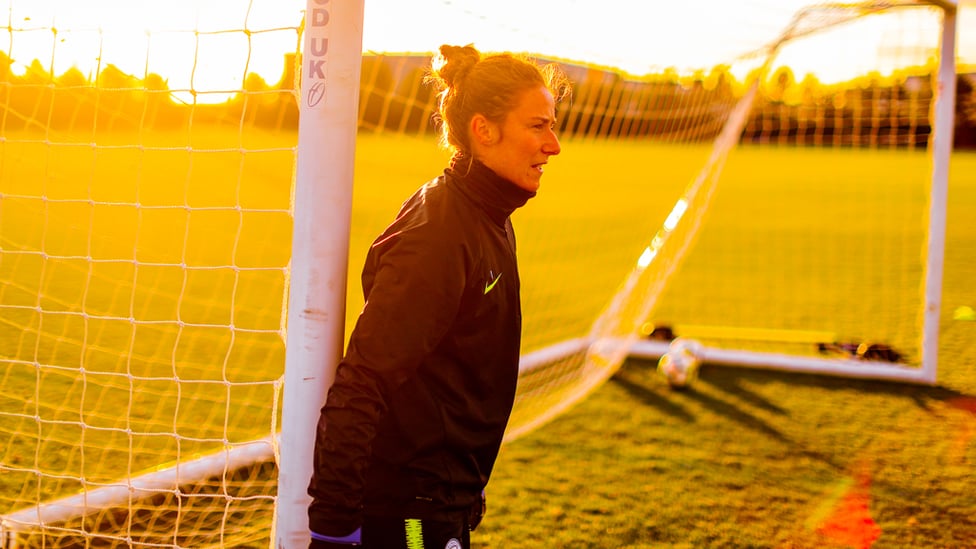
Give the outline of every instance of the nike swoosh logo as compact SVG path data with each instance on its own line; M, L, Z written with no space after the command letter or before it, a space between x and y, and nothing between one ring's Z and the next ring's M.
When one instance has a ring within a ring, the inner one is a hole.
M499 273L494 279L486 283L484 290L485 295L491 291L496 285L499 281L503 273ZM491 271L488 275L491 276Z

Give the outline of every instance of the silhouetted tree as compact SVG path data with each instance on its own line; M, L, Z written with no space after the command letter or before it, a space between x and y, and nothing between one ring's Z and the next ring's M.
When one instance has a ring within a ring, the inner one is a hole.
M275 128L288 128L297 129L299 108L296 100L298 83L296 73L300 57L292 53L284 55L283 71L281 77L273 88L282 92L276 95L277 101L277 110Z
M137 96L136 91L141 89L142 85L137 78L121 71L116 65L108 64L97 77L96 122L98 128L110 131L129 128L136 128L140 126L142 115L142 98Z
M230 103L229 108L233 111L229 114L236 119L242 120L245 126L269 126L273 123L275 100L275 94L271 92L267 83L263 77L256 73L251 72L246 75L243 84L243 93L239 93Z
M35 59L28 65L24 75L19 78L12 78L8 108L7 124L27 128L47 129L50 124L50 109L52 104L53 86L53 79L49 72L42 66L39 60Z
M143 81L145 92L144 124L151 128L162 129L171 129L184 126L187 122L187 113L173 102L168 83L162 76L150 72Z
M12 64L12 60L4 53L0 51L0 82L10 82L12 78L12 73L10 67Z
M799 83L799 104L796 111L797 125L797 141L804 144L822 145L824 134L824 119L827 111L824 98L825 89L814 73L807 73Z
M667 137L671 139L710 139L721 125L730 104L739 99L747 85L759 78L761 93L750 114L742 139L831 146L893 145L920 146L929 140L932 76L917 66L889 77L873 72L848 82L825 86L812 73L797 82L791 68L782 66L766 79L756 69L739 82L724 64L682 78L673 67L635 80L609 68L562 64L574 87L572 98L556 107L560 133L594 137ZM175 100L164 77L153 73L140 80L109 64L92 81L75 67L56 77L37 59L30 62L21 76L12 71L13 62L4 52L0 52L0 112L8 130L57 128L69 131L179 128L190 124L244 124L293 131L298 126L297 82L301 72L297 54L285 54L280 79L272 86L259 74L247 74L239 93L222 105L188 105ZM423 83L427 57L375 56L363 57L359 110L361 127L410 133L431 131L436 99L435 90ZM976 74L957 76L955 146L976 148Z
M87 77L77 67L73 67L55 79L52 97L51 124L62 129L72 130L79 126L90 127L94 112L91 85Z
M734 98L734 93L732 84L733 78L729 71L730 67L727 65L715 65L704 78L702 83L705 90L711 94L713 100L717 101L726 102Z
M773 102L785 102L787 90L795 84L795 77L791 68L787 66L779 66L770 79L766 84L765 88L766 96Z

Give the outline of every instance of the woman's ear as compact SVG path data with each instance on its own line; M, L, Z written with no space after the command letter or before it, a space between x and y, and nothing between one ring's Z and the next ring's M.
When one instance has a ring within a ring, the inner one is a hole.
M470 133L478 144L485 146L493 144L497 138L498 131L495 125L482 114L475 114L472 118L471 122Z

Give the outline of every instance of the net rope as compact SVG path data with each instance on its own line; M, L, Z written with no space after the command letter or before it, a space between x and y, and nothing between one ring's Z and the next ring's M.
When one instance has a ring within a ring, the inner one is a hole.
M297 118L294 87L302 23L253 25L266 2L241 4L238 26L154 31L145 36L144 69L134 75L100 64L93 75L55 71L59 40L94 33L105 47L112 33L7 19L13 44L41 32L55 38L51 56L0 77L0 371L4 377L0 399L0 512L6 547L187 547L268 545L276 488L275 457L284 345ZM931 28L891 17L882 41L903 45L873 58L880 68L865 78L833 84L797 77L781 64L808 39L879 18L906 2L816 5L798 16L784 34L771 33L765 46L694 73L661 72L638 77L593 65L565 63L575 94L556 114L566 151L548 166L545 192L517 214L524 317L522 372L507 441L534 431L613 376L649 326L670 326L720 347L818 354L809 338L825 334L891 343L910 363L916 360L923 228L917 220L927 192L925 148L931 132ZM410 191L444 167L444 153L435 149L434 93L422 83L428 55L367 53L363 58L350 280L358 280L361 256ZM203 87L198 76L227 43L244 52L235 89ZM153 51L174 44L190 44L189 81L179 85L151 71ZM291 44L279 55L277 83L250 71L271 42ZM888 165L909 176L899 181L877 181L865 176ZM822 224L799 227L797 211L823 207ZM351 283L346 324L351 327L363 298ZM852 240L832 228L853 223L860 238ZM578 273L580 256L592 267ZM884 322L864 323L884 311Z

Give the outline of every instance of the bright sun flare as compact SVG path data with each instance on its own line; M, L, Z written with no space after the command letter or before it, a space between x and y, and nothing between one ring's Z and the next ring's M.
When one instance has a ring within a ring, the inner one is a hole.
M209 103L225 101L234 90L241 89L247 73L257 73L272 85L282 76L286 53L297 51L304 0L281 0L273 2L170 0L163 2L124 0L102 0L81 2L76 0L5 0L0 3L0 17L7 16L6 26L10 27L10 39L5 51L13 61L12 70L21 74L35 58L48 71L57 76L74 67L91 79L109 64L140 79L150 74L160 75L179 99Z
M382 52L429 52L443 43L473 43L484 51L519 51L616 67L638 76L668 68L689 72L728 62L734 55L764 46L787 26L792 16L811 0L782 0L750 15L736 2L634 2L630 0L603 0L598 9L584 0L495 0L489 3L470 0L370 0L365 3L363 50ZM35 58L45 70L57 76L74 67L90 79L110 64L140 79L152 73L161 76L178 99L189 102L221 103L242 87L248 73L256 73L272 86L282 76L286 53L298 51L305 0L0 0L0 17L10 38L0 49L13 60L11 70L21 75ZM885 74L907 58L922 65L934 52L937 22L930 13L907 26L912 32L896 34L868 25L852 31L841 28L828 32L804 48L786 48L777 62L790 65L798 79L812 71L822 83L843 81L874 70ZM960 33L958 50L961 62L976 63L976 33ZM960 9L959 29L966 29L972 10ZM867 52L862 45L872 41L880 46ZM910 10L890 17L911 18ZM749 28L733 22L746 18Z

